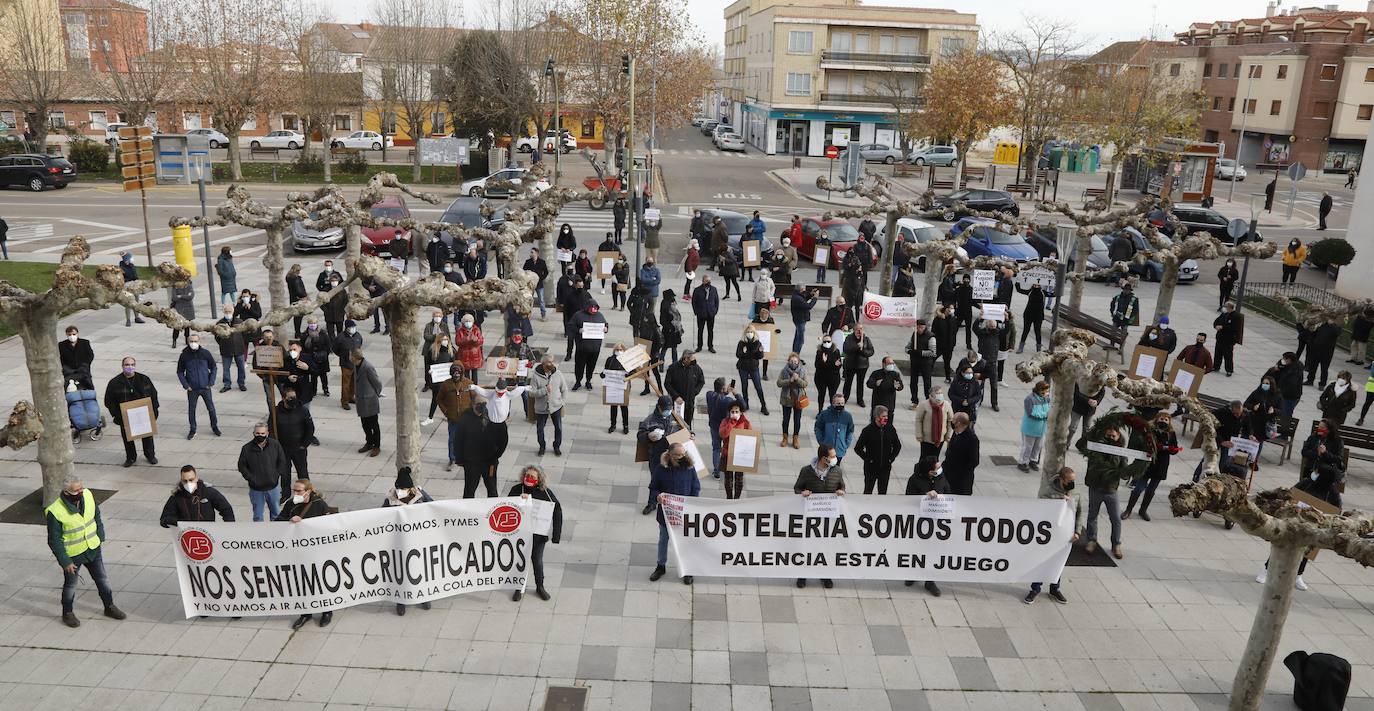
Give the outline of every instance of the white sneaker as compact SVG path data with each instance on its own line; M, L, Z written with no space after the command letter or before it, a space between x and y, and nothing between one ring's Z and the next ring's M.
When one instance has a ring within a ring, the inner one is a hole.
M422 427L423 426L427 426L432 425L434 421L433 418L427 418L421 422Z
M1309 586L1305 582L1301 576L1297 576L1295 583L1295 588L1300 591L1304 591L1308 590Z
M1255 578L1255 582L1262 584L1265 584L1267 580L1267 569L1263 569Z
M603 286L600 290L600 292L602 295L606 294L606 290Z

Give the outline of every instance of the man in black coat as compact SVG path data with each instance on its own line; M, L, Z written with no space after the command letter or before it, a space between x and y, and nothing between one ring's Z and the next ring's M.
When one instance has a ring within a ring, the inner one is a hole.
M986 319L980 321L973 327L977 340L977 349L981 356L983 361L988 364L984 381L984 386L988 389L990 406L994 411L999 411L998 402L998 384L1001 378L1001 373L998 368L998 356L1004 331L1003 324L997 321Z
M1264 204L1264 210L1268 212L1272 212L1273 204L1275 196L1278 179L1277 170L1275 176L1266 186L1264 190L1265 197Z
M1158 324L1158 338L1153 347L1163 350L1168 354L1172 355L1178 344L1178 339L1176 331L1169 327L1170 322L1168 315L1160 316Z
M260 422L253 427L253 439L242 446L237 462L237 468L249 487L254 521L263 521L264 507L271 515L271 520L276 518L280 502L290 496L289 464L281 445L269 437L268 423ZM286 494L279 500L277 492L279 488Z
M1293 352L1285 352L1275 366L1269 369L1266 374L1274 378L1283 402L1283 411L1285 416L1291 416L1301 398L1303 389L1303 367Z
M1319 225L1318 230L1327 230L1326 220L1333 207L1333 200L1329 193L1324 191L1319 203Z
M865 335L863 326L859 325L844 340L842 350L844 357L843 365L844 377L844 394L846 401L849 401L854 381L858 381L857 405L861 407L866 406L863 399L864 395L865 378L869 364L869 359L874 353L874 347L872 341Z
M343 276L338 272L334 270L332 260L326 260L322 269L317 276L316 283L316 288L318 292L324 292L330 289L330 281L334 278L341 278Z
M1216 333L1216 344L1214 362L1212 372L1219 372L1225 366L1227 378L1234 374L1234 348L1240 337L1240 317L1236 315L1234 303L1228 302L1224 307L1222 313L1214 321L1214 329Z
M608 327L606 319L594 301L588 307L574 315L568 325L576 342L574 380L573 391L580 390L583 385L590 390L592 386L592 378ZM584 336L584 330L588 333L593 336Z
M901 451L902 445L898 432L891 422L888 408L880 405L875 407L872 422L863 429L854 444L853 451L863 462L864 486L864 494L877 493L884 496L887 492L892 466Z
M1316 373L1319 367L1321 374L1319 388L1325 388L1328 377L1328 370L1336 349L1338 340L1342 330L1340 325L1327 322L1320 325L1315 329L1310 339L1306 356L1306 385L1313 385Z
M692 425L695 408L695 399L704 387L704 373L697 361L695 353L691 350L686 350L678 360L667 368L664 378L664 388L669 396L683 401L684 419L688 426Z
M111 379L107 385L104 398L104 404L114 422L119 425L126 454L126 460L123 467L130 467L135 463L137 456L134 442L125 437L123 418L120 411L120 404L146 398L151 399L153 419L157 419L160 408L157 390L150 378L144 374L136 371L136 359L127 355L121 362L122 372ZM156 465L158 461L155 455L154 437L150 435L142 439L142 447L145 458L149 464Z
M88 339L80 338L79 331L76 326L72 325L66 328L66 339L58 343L59 358L62 368L64 380L74 380L81 390L94 390L90 368L94 358L93 350Z
M800 354L804 346L805 331L810 320L812 311L817 303L817 290L813 287L803 288L798 284L790 298L790 311L794 327L794 338L791 350Z
M841 294L835 296L833 304L827 311L822 321L821 328L822 336L832 334L836 331L842 331L846 333L853 328L855 321L852 310L847 306L845 297Z
M924 319L918 319L915 331L908 344L906 350L909 357L911 377L913 382L910 394L912 410L917 407L921 398L928 397L931 389L931 378L936 350L934 335Z
M691 303L697 326L696 352L702 350L703 342L703 329L705 329L707 350L711 353L715 353L714 344L714 321L720 306L720 298L718 290L711 282L710 274L702 274L701 283L693 291L691 295Z
M282 482L283 497L289 496L289 484L292 479L310 479L307 446L317 443L312 415L295 390L288 387L284 392L282 400L276 405L276 420L277 440L286 456L289 466L295 469L295 477L284 476Z
M1254 439L1251 429L1251 417L1245 411L1244 403L1239 400L1233 400L1226 406L1216 408L1212 413L1218 422L1215 432L1215 443L1219 451L1220 470L1226 473L1232 445L1232 440L1238 438ZM1200 481L1205 458L1198 463L1193 476L1193 482ZM1195 513L1194 518L1201 516Z
M1023 311L1023 317L1021 323L1021 335L1017 350L1018 355L1023 353L1026 341L1033 330L1035 336L1037 353L1042 349L1042 327L1044 319L1046 302L1044 290L1039 283L1034 283L1029 288L1023 289L1017 286L1017 290L1026 295L1027 299Z
M1080 452L1086 452L1086 436L1093 416L1105 393L1105 388L1100 388L1096 393L1084 394L1079 387L1075 385L1068 440L1073 440L1081 422L1084 436L1078 440L1075 445Z
M955 413L951 421L953 432L946 448L942 468L950 486L950 493L958 495L972 495L976 469L979 463L979 439L971 427L967 413Z
M546 312L545 285L549 272L547 265L541 257L538 249L532 249L529 257L523 265L523 270L535 273L537 280L535 291L535 296L540 310L541 320L545 320Z
M898 392L904 391L904 384L894 359L890 356L884 356L881 361L882 367L872 372L868 377L866 383L867 388L871 390L871 401L875 418L879 407L883 408L891 420L891 413L895 412L895 405Z
M970 274L964 274L961 282L954 288L954 297L956 322L955 331L957 336L958 329L962 327L964 331L966 349L972 349L973 303L971 280Z
M160 526L164 528L172 527L181 521L199 522L216 521L216 511L224 522L235 522L235 516L230 504L220 491L199 480L195 467L188 464L181 468L179 485L175 488L165 504L160 516Z

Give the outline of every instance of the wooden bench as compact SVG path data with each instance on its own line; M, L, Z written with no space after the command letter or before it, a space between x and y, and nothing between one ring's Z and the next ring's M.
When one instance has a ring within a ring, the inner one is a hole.
M983 182L985 175L985 168L981 167L966 167L963 174L966 181Z
M1286 460L1291 459L1298 422L1297 418L1289 416L1278 415L1278 435L1268 440L1267 444L1274 444L1280 448L1279 464L1283 464Z
M1349 460L1354 459L1364 461L1374 461L1374 430L1348 425L1337 425L1336 433L1340 438L1343 446L1342 469L1348 469ZM1309 430L1309 434L1315 433L1316 426L1321 420L1314 420Z
M279 158L279 149L275 148L262 147L250 147L250 159L251 159L259 155L270 155L275 159Z
M1021 195L1023 197L1033 196L1039 189L1040 183L1030 183L1014 182L1004 185L1003 190L1007 192Z
M1120 361L1124 366L1124 347L1127 337L1126 329L1118 329L1113 325L1065 305L1061 303L1058 307L1061 323L1090 332L1097 337L1100 346L1110 355L1110 351L1114 350L1118 352Z
M1082 192L1082 197L1084 204L1097 199L1105 197L1107 191L1103 188L1087 188Z
M948 180L937 179L932 181L931 186L932 190L941 191L953 191L954 182L952 179ZM960 182L960 188L967 188L967 179Z
M330 152L332 156L355 155L361 155L362 151L361 149L345 147L341 146L330 147Z
M1228 406L1230 401L1200 393L1198 393L1196 397L1204 406L1210 412L1217 410L1219 408ZM1184 411L1182 415L1183 427L1183 434L1187 435L1192 425L1198 421L1191 413Z

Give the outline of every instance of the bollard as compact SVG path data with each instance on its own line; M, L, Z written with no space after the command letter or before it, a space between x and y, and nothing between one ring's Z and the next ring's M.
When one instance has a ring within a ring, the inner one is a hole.
M172 232L175 260L178 265L187 270L192 277L197 276L198 272L193 248L191 228L186 225L180 225L172 228Z

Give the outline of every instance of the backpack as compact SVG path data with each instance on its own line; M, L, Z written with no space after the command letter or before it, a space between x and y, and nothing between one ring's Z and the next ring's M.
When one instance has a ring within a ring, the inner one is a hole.
M1342 657L1324 653L1309 654L1304 651L1295 651L1285 657L1284 664L1294 675L1294 701L1298 708L1304 711L1339 711L1344 707L1352 676L1350 663Z

